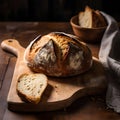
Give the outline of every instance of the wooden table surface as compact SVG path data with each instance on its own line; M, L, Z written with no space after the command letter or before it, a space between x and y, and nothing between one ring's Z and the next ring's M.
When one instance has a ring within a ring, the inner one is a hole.
M105 96L106 92L102 93L98 95L84 97L77 100L70 106L64 109L59 110L55 111L44 112L34 113L23 113L13 112L7 109L7 97L13 74L16 61L16 57L13 55L3 51L0 46L0 120L120 120L120 115L116 113L112 110L108 108L107 107L105 101ZM40 34L42 35L55 31L60 31L73 34L72 28L71 27L69 23L65 22L0 22L0 43L4 40L6 39L13 38L18 40L23 47L27 47L27 46L36 36ZM96 44L88 44L88 45L92 51L93 56L98 57L99 47L100 43Z

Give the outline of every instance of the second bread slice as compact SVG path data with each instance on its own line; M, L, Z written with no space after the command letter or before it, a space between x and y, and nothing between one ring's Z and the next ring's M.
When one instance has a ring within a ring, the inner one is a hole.
M90 28L95 28L104 27L108 24L107 23L105 19L102 14L101 14L99 10L96 10L92 9L88 6L86 6L85 9L85 11L81 11L78 15L78 22L81 27Z

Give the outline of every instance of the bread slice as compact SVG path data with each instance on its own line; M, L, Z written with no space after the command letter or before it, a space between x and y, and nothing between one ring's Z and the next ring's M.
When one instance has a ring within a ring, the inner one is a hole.
M92 9L88 6L86 6L85 9L85 11L81 11L78 16L78 22L81 27L90 28L94 28L103 27L107 25L107 23L105 19L102 15L99 10L96 10Z
M90 28L92 27L92 9L87 6L85 7L85 11L80 12L79 15L79 24L81 27Z
M26 100L32 103L36 103L35 104L39 103L39 102L44 91L47 86L47 77L43 74L39 74L35 73L37 74L22 74L18 79L17 83L17 87L16 87L18 95L22 98L21 99L26 101Z

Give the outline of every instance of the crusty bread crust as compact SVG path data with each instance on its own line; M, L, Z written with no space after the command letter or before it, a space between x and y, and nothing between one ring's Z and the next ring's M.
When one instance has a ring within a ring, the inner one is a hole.
M36 104L38 104L40 102L41 98L42 95L47 86L47 77L43 74L25 74L27 73L23 74L18 78L16 89L18 94L22 100L26 102L30 102Z
M29 66L31 70L35 72L41 72L49 76L54 76L61 77L72 76L80 74L86 71L91 67L92 63L92 54L89 48L84 44L77 39L72 35L61 32L53 32L43 36L39 39L33 42L27 48L25 52L25 61L27 62L28 68Z
M79 12L78 17L79 21L78 19L78 22L81 27L90 28L94 28L103 27L107 26L107 23L104 17L100 12L101 11L92 9L88 6L86 6L84 11Z

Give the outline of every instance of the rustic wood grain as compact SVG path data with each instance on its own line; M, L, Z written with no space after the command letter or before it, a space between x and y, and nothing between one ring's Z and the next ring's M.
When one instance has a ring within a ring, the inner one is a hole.
M10 56L14 56L9 54L9 56L7 52L6 54L1 48L0 46L0 89L1 89L3 81L5 74L6 71L9 63ZM9 33L6 28L6 26L3 22L3 24L0 23L0 45L1 43L4 39L11 38L12 38L12 35L14 33L9 31Z
M9 65L8 63L7 69L4 76L4 80L0 91L0 120L2 120L2 119L7 108L7 100L6 102L8 94L8 93L10 86L12 78L15 65L16 59L15 57L11 57L10 61L9 59Z
M4 78L7 67L8 67L9 57L5 56L7 57L0 55L1 56L0 59L0 77L1 75L0 80L0 88L1 90L3 80ZM3 61L4 61L4 62L3 63Z

